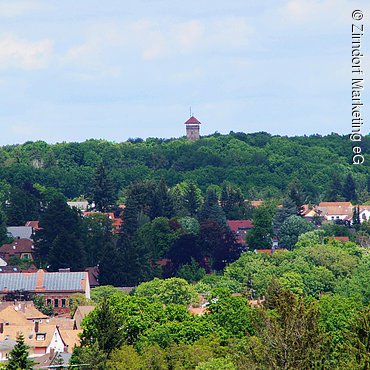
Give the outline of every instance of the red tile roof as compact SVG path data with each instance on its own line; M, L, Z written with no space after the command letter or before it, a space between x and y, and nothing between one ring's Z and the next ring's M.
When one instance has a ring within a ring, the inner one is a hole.
M31 227L35 230L40 230L39 223L39 221L35 220L33 221L27 221L25 225L25 226L30 227Z
M192 116L184 123L187 124L201 124L201 122L193 116Z
M34 248L33 241L29 239L16 239L10 244L5 244L0 247L0 256L4 256L5 258L9 258L10 256L19 255L23 253L34 253Z
M252 229L254 226L251 220L227 220L227 222L230 228L233 232L236 232L241 229Z

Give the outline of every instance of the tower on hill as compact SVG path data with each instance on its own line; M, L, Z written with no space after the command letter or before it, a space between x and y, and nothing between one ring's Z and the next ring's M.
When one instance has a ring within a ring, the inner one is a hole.
M186 131L187 139L190 141L194 141L199 139L200 137L200 126L201 122L192 115L191 116L185 123L186 127Z

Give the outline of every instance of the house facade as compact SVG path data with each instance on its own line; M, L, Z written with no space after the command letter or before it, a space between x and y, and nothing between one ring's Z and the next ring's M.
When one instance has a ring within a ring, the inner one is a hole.
M78 293L84 294L86 298L90 298L90 286L87 272L71 272L67 270L62 272L47 272L40 269L36 272L30 273L4 273L0 274L0 297L3 299L9 299L12 295L12 293L25 292L31 295L36 294L44 296L45 304L52 306L55 312L60 313L66 313L70 312L70 301L73 294Z

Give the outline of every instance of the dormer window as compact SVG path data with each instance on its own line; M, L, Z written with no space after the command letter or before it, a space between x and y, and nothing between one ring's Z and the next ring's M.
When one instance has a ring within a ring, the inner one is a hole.
M37 333L36 336L36 341L44 341L46 336L46 333Z

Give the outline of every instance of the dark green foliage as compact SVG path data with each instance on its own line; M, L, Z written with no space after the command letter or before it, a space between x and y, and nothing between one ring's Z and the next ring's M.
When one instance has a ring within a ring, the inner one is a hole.
M105 215L96 213L88 216L83 219L83 231L85 235L86 255L86 266L96 266L101 260L103 256L103 252L113 248L113 238L112 221Z
M184 279L190 283L194 283L202 279L205 275L205 269L203 268L196 262L194 258L191 258L191 263L182 265L179 269L177 273L177 276Z
M293 201L296 206L296 211L298 216L301 216L303 213L303 204L305 204L306 200L306 196L303 190L303 187L301 181L300 181L296 178L290 183L289 188L288 197Z
M214 221L221 225L226 225L226 218L225 214L219 204L219 200L216 193L213 189L208 189L207 191L205 200L199 214L199 221Z
M122 332L123 328L119 316L114 310L108 299L103 299L99 306L90 314L88 323L86 325L86 329L81 337L81 346L90 346L97 342L98 349L108 355L115 349L119 348L123 341L123 337Z
M279 234L279 245L286 248L291 249L294 247L297 242L300 235L313 230L314 226L309 222L301 217L294 215L292 215L285 220L281 226Z
M24 343L24 336L21 332L17 337L17 343L10 353L9 356L9 360L6 365L6 369L11 370L32 370L33 368L34 362L28 358L29 354L28 350L29 346Z
M290 216L295 215L297 214L297 210L296 205L293 200L289 197L288 197L284 200L282 208L279 208L277 211L273 221L273 230L275 235L279 235L280 229L285 220L289 218Z
M345 180L345 182L343 188L343 198L347 201L355 202L357 201L356 184L351 174L348 174Z
M228 220L235 220L250 219L252 215L252 210L251 205L246 202L245 197L241 192L240 188L235 187L230 184L225 183L222 188L220 202L220 204Z
M150 207L150 218L153 219L157 217L164 217L171 218L174 214L173 206L173 202L165 181L162 179L157 185L154 192L151 202Z
M101 162L98 167L96 171L92 192L92 198L95 203L95 206L98 211L108 211L114 204L116 198L114 184L109 173L108 172L106 166Z
M336 172L332 176L331 181L329 185L327 196L327 201L333 202L337 202L342 200L343 186L340 178Z
M21 226L25 224L29 220L37 220L39 216L39 212L40 204L37 195L39 195L37 191L31 186L33 185L29 185L24 188L16 187L12 187L9 195L9 199L6 205L5 211L8 225L15 226Z
M9 239L7 235L6 221L5 216L1 210L0 212L0 246L8 242L9 240L7 239Z

